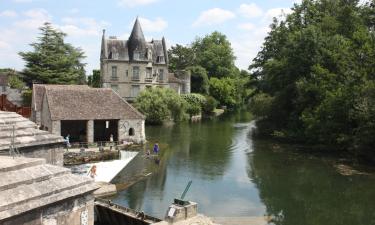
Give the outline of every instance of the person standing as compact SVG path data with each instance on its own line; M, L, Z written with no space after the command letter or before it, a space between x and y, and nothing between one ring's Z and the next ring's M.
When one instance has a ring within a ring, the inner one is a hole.
M157 142L154 146L153 151L155 154L158 154L159 150L159 147Z
M110 141L109 139L110 143L110 150L112 150L113 144L113 140L114 142L113 138L113 134L110 134Z

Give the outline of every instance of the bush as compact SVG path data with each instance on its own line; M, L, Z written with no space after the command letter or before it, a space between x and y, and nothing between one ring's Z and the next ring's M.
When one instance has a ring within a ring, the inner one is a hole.
M270 114L273 101L274 101L274 98L264 93L260 93L251 98L250 103L250 108L252 113L257 117L263 117Z
M151 88L144 91L140 93L135 102L135 107L142 113L146 116L146 122L150 124L162 124L162 122L169 119L173 119L175 121L179 121L184 119L185 110L187 102L181 98L176 92L170 89L158 88Z
M11 75L13 76L9 76L9 86L12 88L21 90L25 85L19 77L15 75Z
M22 102L23 106L31 106L32 96L32 91L31 89L27 89L23 91L22 94Z
M188 94L182 95L182 97L187 103L187 107L186 112L191 116L197 115L197 114L201 113L202 109L202 108L205 104L206 100L204 96L203 95L192 93L194 94Z
M214 111L215 108L217 107L218 103L216 99L211 96L206 96L206 102L203 107L203 111L207 114L208 114Z

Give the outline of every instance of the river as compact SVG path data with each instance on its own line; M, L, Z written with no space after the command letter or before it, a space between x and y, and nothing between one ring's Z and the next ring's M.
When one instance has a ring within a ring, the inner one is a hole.
M251 131L255 126L249 113L242 111L211 120L195 123L185 123L166 126L150 126L146 128L146 132L150 149L153 143L158 142L161 147L161 160L148 168L153 174L122 192L113 198L114 202L134 209L143 211L156 217L163 218L168 207L174 199L180 197L188 181L193 180L192 186L186 196L187 199L198 203L199 212L214 217L260 217L265 216L271 219L270 224L297 225L305 224L330 225L368 225L375 224L375 177L372 169L359 166L352 163L350 159L333 155L305 153L304 148L292 145L279 144L268 140L255 140L251 135Z

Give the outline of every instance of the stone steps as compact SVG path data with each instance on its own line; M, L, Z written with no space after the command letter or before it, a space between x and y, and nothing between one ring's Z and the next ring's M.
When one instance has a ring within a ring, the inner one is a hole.
M70 173L70 170L62 167L57 167L50 165L46 164L44 165L40 165L24 168L16 171L12 171L4 172L0 173L0 192L9 189L15 188L21 185L27 185L31 184L35 182L39 182L47 180L55 176L61 176Z
M46 164L44 159L37 159L17 157L15 158L0 156L0 221L7 218L32 210L70 198L83 195L85 193L94 191L97 187L90 178L71 174L70 170L65 168Z

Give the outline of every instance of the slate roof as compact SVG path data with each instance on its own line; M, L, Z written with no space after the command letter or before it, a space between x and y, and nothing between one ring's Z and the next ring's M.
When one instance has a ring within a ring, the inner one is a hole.
M70 169L46 164L44 159L16 157L13 159L12 157L0 156L0 221L31 211L78 196L90 194L97 188L92 179L85 177L71 174Z
M37 125L29 120L14 112L10 112L0 111L0 150L8 150L10 146L12 138L13 128L13 124L15 127L15 139L14 141L17 148L27 147L57 143L63 143L64 139L60 136L48 133L50 132L37 129Z
M147 54L150 49L152 53L152 59L153 63L158 64L168 64L168 59L166 46L165 39L159 40L153 40L150 42L146 42L138 17L135 22L130 36L128 40L122 40L110 38L108 39L105 38L105 32L103 32L101 52L101 59L119 60L128 61L141 61L148 62L149 60ZM135 58L134 56L136 51L139 55L139 58Z
M85 85L44 85L45 93L52 120L54 121L59 120L98 120L121 119L144 119L145 117L133 107L119 96L116 92L109 88L91 88ZM42 108L40 106L36 108Z

